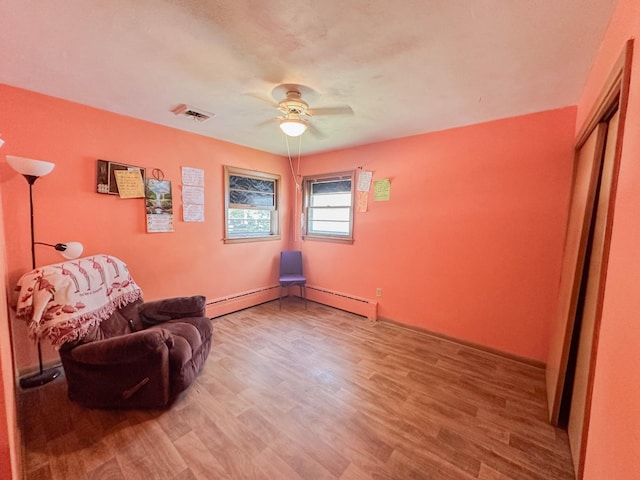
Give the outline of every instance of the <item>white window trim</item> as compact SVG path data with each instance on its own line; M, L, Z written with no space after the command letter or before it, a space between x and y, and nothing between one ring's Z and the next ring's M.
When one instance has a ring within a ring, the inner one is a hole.
M303 219L302 236L303 240L316 240L351 244L355 241L353 236L354 224L355 198L355 171L342 172L305 176L302 181L303 189ZM316 182L320 181L343 180L351 179L351 200L349 224L349 235L308 233L309 223L309 216L308 214L311 192L310 184Z
M224 166L224 236L223 240L225 244L253 242L277 240L281 238L280 206L281 188L281 179L280 175L229 166ZM275 183L275 198L274 207L270 208L258 208L261 210L269 210L273 212L271 216L271 233L267 235L255 235L243 237L229 237L228 232L230 203L229 198L230 189L229 180L229 175L238 176L242 176L274 181Z

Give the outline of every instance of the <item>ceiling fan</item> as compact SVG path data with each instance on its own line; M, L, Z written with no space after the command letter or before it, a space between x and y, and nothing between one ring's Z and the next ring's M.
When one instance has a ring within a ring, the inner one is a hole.
M303 100L301 92L306 87L290 84L283 84L273 89L274 97L284 91L285 97L279 101L277 108L283 115L276 118L280 123L281 130L288 136L297 136L302 135L310 126L313 132L314 130L309 121L309 117L323 115L353 115L353 110L349 105L335 107L315 108L310 108L307 102Z

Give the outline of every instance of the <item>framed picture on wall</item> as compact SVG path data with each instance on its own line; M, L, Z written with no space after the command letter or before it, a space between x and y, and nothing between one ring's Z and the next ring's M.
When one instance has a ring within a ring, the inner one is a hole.
M127 171L137 170L141 173L143 185L146 179L146 169L142 167L103 160L98 159L97 162L97 192L100 193L119 195L118 187L115 174L115 170L129 170Z

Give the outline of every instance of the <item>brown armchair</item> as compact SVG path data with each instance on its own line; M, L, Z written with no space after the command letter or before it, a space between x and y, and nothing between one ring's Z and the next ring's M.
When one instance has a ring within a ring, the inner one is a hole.
M92 256L36 268L21 277L16 286L14 300L17 317L25 320L31 337L38 341L46 338L59 350L66 376L69 398L88 407L107 408L131 408L164 407L175 401L179 394L188 388L202 368L210 351L212 331L210 321L205 315L205 297L201 296L175 298L143 303L142 292L129 273L127 265L117 258L104 253Z
M109 318L91 327L87 333L80 338L62 345L60 353L67 380L69 398L91 408L143 408L164 407L173 403L180 394L188 388L202 368L210 351L212 335L211 320L205 316L205 296L196 296L168 299L144 303L140 299L114 311Z

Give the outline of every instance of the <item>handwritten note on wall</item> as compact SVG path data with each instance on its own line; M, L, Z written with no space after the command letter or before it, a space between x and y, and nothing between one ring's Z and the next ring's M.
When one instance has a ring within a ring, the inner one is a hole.
M182 184L185 185L197 186L204 187L204 170L202 169L190 167L186 167L182 166Z
M375 201L390 201L390 179L386 178L388 179L383 179L374 181L374 197Z
M366 192L370 190L373 172L361 170L359 173L357 187L357 191Z
M363 213L367 211L368 199L368 192L366 191L357 191L357 211Z
M145 193L144 184L140 170L134 169L129 170L116 170L113 172L115 176L119 194L121 198L145 198Z
M204 170L196 168L182 166L182 192L183 214L183 221L188 222L204 222Z
M359 170L358 178L357 183L357 211L363 213L367 211L368 200L369 192L371 185L373 172L371 171Z

